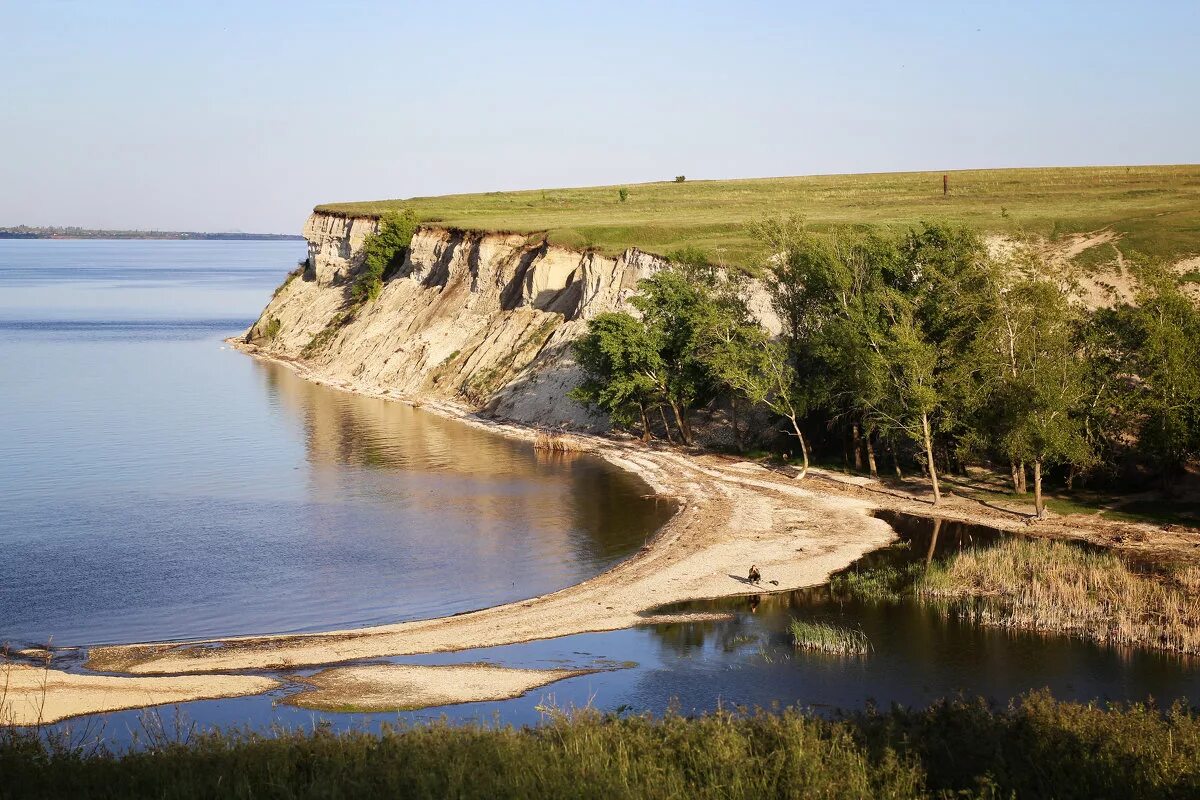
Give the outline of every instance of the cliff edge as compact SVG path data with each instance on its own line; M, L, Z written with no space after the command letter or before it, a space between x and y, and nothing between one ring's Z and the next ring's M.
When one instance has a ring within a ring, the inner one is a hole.
M604 422L566 397L579 378L569 344L585 331L588 318L623 306L639 281L666 265L665 259L630 248L615 258L548 245L542 237L519 234L472 232L424 226L417 231L401 267L386 277L380 297L355 308L350 297L351 281L360 268L364 238L376 230L377 220L313 213L303 228L309 251L307 261L281 285L245 338L247 342L276 357L302 361L320 378L371 392L393 392L409 398L453 399L502 418L539 426L593 429Z

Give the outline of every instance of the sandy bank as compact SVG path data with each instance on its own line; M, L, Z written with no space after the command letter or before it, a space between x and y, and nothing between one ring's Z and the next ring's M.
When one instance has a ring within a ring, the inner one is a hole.
M518 697L533 689L565 679L592 673L596 670L538 669L520 669L481 664L437 666L389 664L327 669L299 680L313 688L288 697L286 702L300 707L318 710L368 712L410 710L466 702L493 701Z
M132 678L77 674L16 663L0 663L0 725L31 725L54 722L73 716L218 697L230 697L259 694L279 686L281 682L267 677L236 675L217 675Z

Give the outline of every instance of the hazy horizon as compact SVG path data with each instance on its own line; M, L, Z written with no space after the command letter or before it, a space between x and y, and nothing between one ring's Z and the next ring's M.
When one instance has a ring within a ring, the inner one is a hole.
M679 173L695 179L984 168L1196 163L1200 124L1192 78L1200 69L1200 4L1168 1L1135 13L1119 3L997 5L848 3L835 8L762 2L736 8L713 4L606 5L603 11L538 4L409 6L378 3L206 3L156 7L124 2L4 4L8 48L0 56L8 123L0 128L0 225L296 233L312 206L327 202L668 180Z

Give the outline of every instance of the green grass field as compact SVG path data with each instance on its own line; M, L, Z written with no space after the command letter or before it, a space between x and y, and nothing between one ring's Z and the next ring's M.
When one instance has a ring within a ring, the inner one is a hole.
M618 186L497 192L320 205L318 211L349 216L376 216L385 211L412 207L422 220L457 228L547 234L552 243L614 254L632 245L662 255L687 245L705 248L716 261L751 266L760 255L745 229L746 223L768 216L799 214L816 227L850 223L873 223L901 230L927 220L961 223L985 232L1031 233L1053 238L1110 227L1121 235L1118 245L1127 256L1136 252L1172 260L1200 253L1200 165L1175 166L980 170L949 172L950 194L942 196L942 172L863 174L711 181L664 182ZM1083 257L1108 261L1116 254L1106 245ZM628 201L620 202L619 188L628 188Z

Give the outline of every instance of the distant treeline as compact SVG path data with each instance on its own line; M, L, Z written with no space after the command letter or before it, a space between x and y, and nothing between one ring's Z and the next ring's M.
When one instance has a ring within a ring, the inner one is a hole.
M12 227L0 227L0 239L146 239L179 240L191 239L198 240L302 240L303 236L286 234L271 234L228 232L149 231L135 230L103 230L89 229L71 226L65 227L40 227L20 225Z

